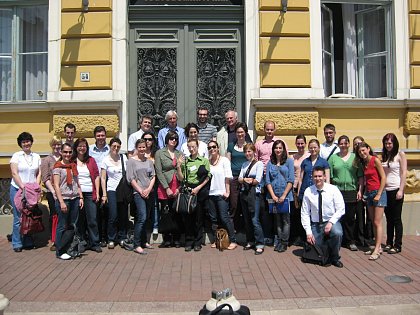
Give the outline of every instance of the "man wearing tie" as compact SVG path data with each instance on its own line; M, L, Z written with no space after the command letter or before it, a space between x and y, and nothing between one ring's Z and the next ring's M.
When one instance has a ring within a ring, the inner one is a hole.
M302 225L306 232L307 238L307 242L311 244L321 244L325 243L328 247L330 255L329 255L331 264L339 268L343 268L343 264L340 260L339 250L340 250L343 233L342 227L339 221L345 212L345 204L341 193L337 187L331 184L326 183L326 178L325 169L321 167L313 167L312 178L315 184L307 188L304 193L301 211L301 219Z

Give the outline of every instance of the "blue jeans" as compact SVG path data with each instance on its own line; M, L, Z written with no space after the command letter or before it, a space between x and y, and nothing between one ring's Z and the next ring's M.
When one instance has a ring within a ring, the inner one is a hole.
M264 248L264 236L262 228L259 217L260 217L260 194L258 193L256 194L255 203L249 205L241 192L241 202L244 219L245 223L246 237L248 243L255 243L255 248Z
M21 212L17 211L14 201L15 196L18 191L18 189L11 185L10 188L10 201L13 208L13 218L12 241L12 245L13 249L15 249L25 247L33 247L33 240L31 236L27 235L24 236L20 234L20 224Z
M128 214L128 205L121 202L117 202L117 198L116 191L107 191L108 201L108 210L109 208L108 217L108 221L107 236L108 242L120 241L127 238Z
M230 242L235 243L237 242L232 221L231 220L229 214L229 205L227 200L222 197L224 196L217 195L219 196L211 195L209 199L209 214L212 225L212 230L214 235L218 225L218 216L223 225L227 230ZM215 235L212 236L215 238Z
M289 239L290 233L290 214L288 213L277 213L279 214L274 214L274 215L276 219L277 235L279 239L279 241L283 244L287 244Z
M335 262L340 260L339 252L341 245L342 241L343 233L342 227L339 221L332 225L332 227L330 232L328 236L325 236L324 231L326 226L328 222L325 222L320 224L316 222L311 222L311 229L314 236L316 244L327 244L330 254L330 258L331 262Z
M145 244L147 237L145 224L147 217L147 208L149 203L154 201L154 198L150 198L146 199L142 198L137 192L134 196L134 200L136 207L136 212L134 226L134 240L133 242L134 248L138 247Z
M95 202L93 201L91 192L83 192L84 201L84 205L81 211L81 217L78 225L80 229L79 232L84 236L88 233L90 247L94 248L100 246L99 241L99 236L97 214L97 207Z
M65 199L64 201L67 206L67 212L63 213L61 210L60 204L58 200L56 200L56 209L58 216L58 221L56 233L56 239L55 243L56 249L56 253L57 257L58 257L65 252L65 249L62 249L61 239L64 232L70 225L77 224L78 219L79 215L79 202L80 198L78 197L73 199Z

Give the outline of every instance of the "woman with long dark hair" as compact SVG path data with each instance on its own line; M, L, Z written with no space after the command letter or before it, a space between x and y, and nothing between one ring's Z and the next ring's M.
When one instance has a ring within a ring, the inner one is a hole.
M72 146L65 142L61 147L61 159L55 163L53 171L53 176L54 192L56 200L56 208L58 216L58 221L55 240L56 250L56 257L65 260L71 259L71 256L66 253L66 250L61 242L62 237L64 232L69 226L76 225L79 217L79 207L83 209L84 203L84 197L78 181L78 172L76 163L72 161Z
M100 183L99 170L95 159L89 155L89 148L87 140L84 138L78 138L73 145L73 154L72 158L77 166L79 184L83 193L84 203L83 207L81 209L78 224L79 232L85 237L86 233L88 237L88 244L90 249L98 253L102 252L100 245L97 216L97 210L96 203L99 202L99 187Z
M365 179L365 197L368 208L368 213L373 223L375 239L375 246L373 250L369 250L365 252L366 255L370 255L369 260L375 261L379 258L382 251L381 244L383 231L382 226L382 218L384 213L384 209L387 205L387 198L385 190L386 178L385 173L380 161L374 154L369 145L362 141L357 147L357 157L360 165L363 167Z
M267 199L271 199L274 204L281 204L285 202L290 205L294 201L292 191L294 180L294 168L292 159L288 158L285 143L281 140L276 140L273 144L272 149L272 153L266 169L266 179L265 181L268 192ZM274 214L277 227L277 234L279 241L274 250L279 252L283 252L287 250L288 242L290 234L290 210L285 213L278 213Z
M385 214L387 221L387 235L386 246L383 251L388 251L389 254L395 254L401 252L403 232L403 226L401 217L404 198L404 190L406 182L407 166L407 160L404 152L399 151L399 142L395 134L391 133L387 133L382 140L383 145L382 152L382 165L384 169L386 177L386 182L385 189L387 196L387 205L385 208Z

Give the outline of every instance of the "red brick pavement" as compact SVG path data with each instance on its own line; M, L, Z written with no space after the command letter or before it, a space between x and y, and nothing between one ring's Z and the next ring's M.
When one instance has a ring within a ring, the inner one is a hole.
M64 302L161 302L206 301L212 289L232 288L236 297L241 300L295 299L306 298L321 298L359 296L388 296L420 293L420 237L408 236L404 238L403 252L397 255L383 254L377 262L370 262L362 251L352 252L343 248L341 252L344 269L339 269L332 266L327 268L302 263L297 255L300 249L292 246L286 253L280 254L267 247L263 255L255 256L252 251L243 251L240 247L233 251L220 252L207 246L200 252L185 253L183 249L150 249L148 255L140 255L117 248L113 250L104 249L103 253L88 252L83 258L69 261L61 261L55 258L55 254L44 248L14 253L6 239L0 237L0 292L14 302L45 302L49 301ZM412 278L412 283L400 284L386 282L385 277L391 275L403 275Z

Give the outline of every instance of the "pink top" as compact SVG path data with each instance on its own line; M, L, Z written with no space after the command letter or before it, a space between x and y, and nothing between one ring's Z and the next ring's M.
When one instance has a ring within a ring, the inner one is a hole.
M302 161L308 157L309 157L310 154L307 152L300 156L299 157L298 153L295 153L292 157L294 161L294 170L295 178L293 186L295 189L296 187L297 189L301 171L301 165Z
M364 169L364 173L366 184L366 188L368 192L375 190L378 190L380 187L380 177L378 172L375 166L375 161L376 157L372 156L367 166L366 165Z
M264 139L260 140L255 143L256 151L256 156L258 161L262 161L264 166L264 173L268 162L270 159L272 153L272 149L273 143L277 140L282 140L285 144L285 148L288 152L288 148L286 142L282 139L276 138L274 137L273 139L269 141L264 138Z

